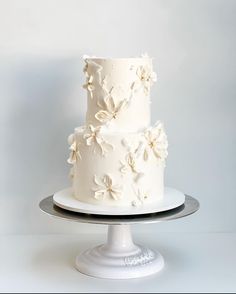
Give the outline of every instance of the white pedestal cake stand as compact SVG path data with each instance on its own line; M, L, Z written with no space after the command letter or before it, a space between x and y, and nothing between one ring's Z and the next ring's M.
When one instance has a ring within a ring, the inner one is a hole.
M81 272L88 275L101 278L120 279L136 278L150 275L156 273L162 269L164 265L164 260L161 254L146 247L137 245L133 243L130 227L131 224L145 224L177 219L191 214L195 212L199 209L199 202L191 196L185 195L185 203L179 207L163 212L138 215L117 216L95 215L68 211L58 207L53 204L53 195L42 200L39 205L42 211L51 216L67 220L76 222L108 225L108 235L106 244L89 249L77 256L76 261L76 268Z

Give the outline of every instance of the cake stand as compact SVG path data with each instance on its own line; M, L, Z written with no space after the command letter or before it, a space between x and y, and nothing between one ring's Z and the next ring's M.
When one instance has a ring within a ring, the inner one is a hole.
M108 225L108 229L107 242L94 248L87 250L76 257L76 267L80 272L94 277L116 279L123 279L143 277L156 273L162 269L164 265L164 259L160 253L144 246L137 245L133 242L130 227L133 224L143 224L154 223L181 218L189 215L195 212L199 209L199 202L191 196L186 195L184 204L174 209L163 212L137 215L117 216L96 215L67 211L53 204L53 195L42 200L39 205L42 211L51 216L65 220L84 223Z

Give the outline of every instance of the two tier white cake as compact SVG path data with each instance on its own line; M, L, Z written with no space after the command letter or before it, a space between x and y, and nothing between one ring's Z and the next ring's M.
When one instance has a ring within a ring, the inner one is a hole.
M85 126L76 128L73 134L69 136L70 154L68 161L72 165L71 172L73 196L83 202L97 205L116 206L124 206L128 207L144 205L148 203L155 202L163 197L164 189L164 171L167 154L167 138L161 122L157 122L152 128L150 124L150 88L156 80L156 75L153 71L151 58L144 56L140 58L127 58L111 59L86 57L84 71L86 78L86 83L83 87L87 90L87 110Z

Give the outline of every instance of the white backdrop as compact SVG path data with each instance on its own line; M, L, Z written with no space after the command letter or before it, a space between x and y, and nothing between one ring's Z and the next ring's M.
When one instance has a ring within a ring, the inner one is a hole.
M165 124L170 145L166 173L166 184L196 197L201 203L201 209L197 215L170 223L146 226L137 226L134 230L152 230L156 228L160 231L234 231L236 227L236 183L235 178L236 158L235 153L236 142L235 51L236 1L146 0L92 0L88 1L58 0L37 0L6 1L0 0L0 95L1 133L0 164L1 168L0 229L1 233L59 233L104 230L98 226L79 225L52 219L42 214L38 208L38 202L46 196L69 185L68 175L69 167L66 161L68 154L67 137L75 127L83 124L86 110L86 93L81 87L83 80L81 55L86 54L120 57L135 56L147 51L154 59L154 66L159 78L152 90L152 122L160 118Z

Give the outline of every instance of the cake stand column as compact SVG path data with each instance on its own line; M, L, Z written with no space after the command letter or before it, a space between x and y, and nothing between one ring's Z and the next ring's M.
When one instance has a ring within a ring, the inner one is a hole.
M107 243L103 245L102 250L106 252L107 253L111 252L109 253L120 255L132 253L136 252L137 254L139 251L139 247L134 244L132 238L131 232L130 225L108 225Z
M76 268L82 273L96 277L116 279L124 279L141 277L156 273L162 269L164 265L164 260L160 253L154 251L148 248L134 244L132 239L131 230L129 225L108 225L108 235L106 244L97 246L97 247L87 250L81 254L76 259Z

